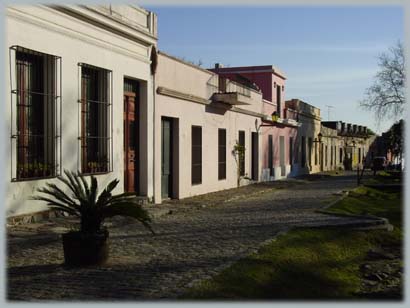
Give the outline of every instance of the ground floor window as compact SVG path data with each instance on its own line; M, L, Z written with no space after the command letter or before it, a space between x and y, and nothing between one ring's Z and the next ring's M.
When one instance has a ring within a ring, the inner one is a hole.
M226 179L226 129L218 129L218 178L219 180Z
M330 146L331 153L331 157L330 164L332 167L333 163L333 146Z
M192 126L191 133L191 170L191 182L193 185L202 183L202 126Z
M239 135L238 138L239 138L238 142L239 144L242 148L244 152L243 151L243 155L239 155L240 177L245 175L245 155L246 151L245 144L245 131L239 131Z
M293 137L289 137L289 162L291 170L293 169Z
M268 167L270 171L270 176L274 176L273 163L273 137L274 136L270 135L268 137Z
M301 157L301 166L304 167L306 166L306 137L304 136L302 136L301 141L301 146L302 150Z
M59 143L61 139L59 134L61 121L61 57L50 55L18 46L11 46L10 51L10 82L12 90L12 117L11 121L12 127L12 148L16 150L12 155L12 180L21 180L52 177L58 175L60 167L59 161L61 157L58 152Z
M111 136L112 120L112 106L111 102L112 82L111 71L101 68L82 63L79 66L81 73L80 98L79 100L81 112L81 131L80 135L81 145L81 172L87 174L104 173L112 171L112 140Z

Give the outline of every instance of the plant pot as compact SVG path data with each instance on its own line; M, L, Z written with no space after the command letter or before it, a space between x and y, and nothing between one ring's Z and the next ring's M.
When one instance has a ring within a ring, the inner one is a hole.
M71 266L103 265L107 261L109 249L108 240L109 233L106 229L100 233L94 233L88 234L77 231L73 231L62 235L65 264Z

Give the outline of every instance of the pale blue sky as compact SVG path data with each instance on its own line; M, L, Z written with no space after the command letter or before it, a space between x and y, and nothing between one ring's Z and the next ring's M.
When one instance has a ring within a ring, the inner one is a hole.
M201 61L205 68L213 67L214 63L218 62L231 66L264 65L273 64L287 75L286 99L299 98L322 109L322 119L328 120L327 104L335 107L330 110L330 120L337 120L366 125L376 131L383 131L391 125L394 119L383 122L378 129L372 115L358 107L358 101L363 97L365 90L372 83L372 78L377 71L377 56L403 38L404 33L402 8L397 6L351 7L297 7L273 6L263 7L252 7L228 6L224 7L144 6L158 15L158 25L159 49L170 54L195 62Z

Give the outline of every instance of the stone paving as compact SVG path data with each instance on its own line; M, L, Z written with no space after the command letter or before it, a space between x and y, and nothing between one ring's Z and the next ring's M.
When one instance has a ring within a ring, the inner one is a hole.
M202 280L210 277L239 259L257 250L263 243L271 240L279 233L298 226L313 226L341 224L349 223L353 218L326 215L314 212L336 198L335 194L342 190L354 188L357 180L352 173L344 176L318 177L314 180L301 179L253 185L248 187L157 205L161 211L165 211L154 220L153 227L157 234L154 236L134 221L126 218L116 218L109 221L110 231L110 258L106 266L81 269L70 269L63 266L63 255L60 234L67 230L68 218L60 218L41 223L8 227L8 270L7 295L9 300L37 301L50 300L76 301L143 300L176 299L185 289Z

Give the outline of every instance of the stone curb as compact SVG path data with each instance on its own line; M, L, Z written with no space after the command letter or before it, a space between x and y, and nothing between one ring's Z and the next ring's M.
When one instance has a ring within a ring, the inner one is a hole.
M350 227L356 229L361 229L363 230L376 228L379 229L386 229L389 231L393 231L393 225L390 224L387 218L380 217L372 215L346 214L348 213L337 213L331 212L326 210L337 203L345 198L349 195L349 191L342 191L343 195L325 206L321 209L315 211L315 212L331 216L348 217L360 219L365 220L361 222L352 222L344 224L337 225L333 225L311 226L314 228L325 228Z

